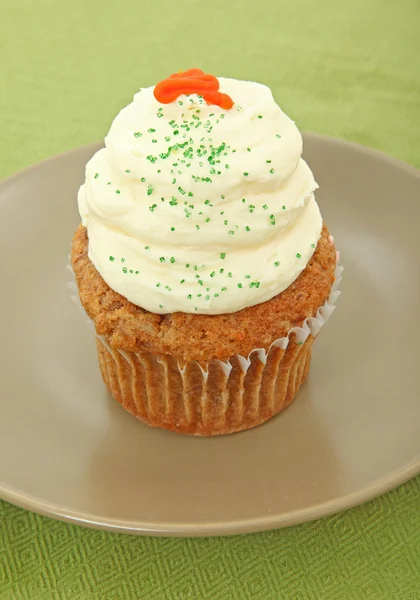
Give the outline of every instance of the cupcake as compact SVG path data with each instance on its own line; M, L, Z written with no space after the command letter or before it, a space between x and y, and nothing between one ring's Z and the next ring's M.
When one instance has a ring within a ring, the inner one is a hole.
M114 398L134 416L148 424L186 434L221 435L255 427L282 411L296 396L309 371L313 340L331 312L336 298L337 253L314 196L317 185L310 169L302 158L302 138L294 122L281 111L268 87L254 82L214 77L196 69L174 75L152 87L139 90L133 101L116 116L103 147L87 162L85 183L79 190L78 203L82 222L73 236L72 261L81 303L95 326L98 357L103 380Z

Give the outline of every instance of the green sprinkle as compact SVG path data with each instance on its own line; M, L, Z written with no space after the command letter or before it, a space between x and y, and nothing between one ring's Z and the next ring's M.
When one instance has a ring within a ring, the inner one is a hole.
M276 134L277 139L278 138L281 138L281 135L280 134Z
M125 262L125 258L121 258L121 262L124 263Z
M175 231L175 227L171 227L171 229L170 227L171 231Z
M151 185L149 185L147 191L147 195L150 196L153 192L153 186Z
M160 287L161 285L162 284L158 283L157 282L156 287Z
M154 204L150 206L149 207L149 211L154 212L155 208L157 208L157 206L158 205Z
M249 275L245 275L245 278L250 279L251 276Z
M159 307L161 309L163 309L163 305L160 304Z
M157 143L157 139L152 139L152 143Z
M192 299L192 295L190 294L188 294L187 298L190 299Z
M274 168L271 168L270 170L270 174L274 174L275 172Z
M95 173L94 177L96 180L99 176L99 174L97 173Z
M243 197L242 202L245 203L246 201L245 197L244 199Z
M249 212L252 213L253 213L254 209L255 209L255 205L249 205Z
M224 225L228 225L228 220L224 220Z
M222 267L219 272L221 273L219 274L223 274L224 273L224 269Z
M233 230L229 230L228 232L230 235L234 235L235 232Z
M282 210L286 210L286 206L284 204L282 207Z
M248 226L245 227L245 228L248 233L250 231L250 227Z
M221 291L227 291L227 287L223 287L222 286Z
M219 295L220 294L216 293L214 295L215 298L219 297Z
M197 283L202 286L203 284L203 282L200 278Z
M172 198L169 202L170 205L173 206L177 206L178 202L178 200L174 197L172 197Z
M178 188L178 191L183 195L185 195L186 192L185 191L180 185ZM174 180L173 183L177 181L175 180Z
M266 163L269 164L273 161L270 160L266 160Z
M145 248L144 246L145 250L149 250L150 248L150 246L145 246Z
M166 137L164 138L166 142L168 142L172 139L168 136L164 136Z
M242 284L243 283L239 283L238 282L237 287L241 289L243 287Z
M249 285L250 288L255 288L253 287L259 288L260 286L260 282L256 281L252 282Z
M149 129L148 130L149 133L154 133L156 130L152 128L151 128Z
M111 185L111 184L110 180L108 183L107 181L107 185Z
M232 276L233 276L231 272L229 272L228 275L228 277L232 278Z
M258 118L261 119L264 117L262 115L258 115Z
M210 272L210 277L212 277L212 279L215 275L216 274L214 270L211 274Z
M281 262L277 261L274 263L275 267L277 267L281 264L279 263Z
M190 264L187 264L185 265L187 269L188 268L190 267Z
M247 150L249 152L251 152L251 148L248 147Z
M299 253L297 253L296 256L296 258L300 259L301 258L301 254Z
M222 260L225 259L226 255L226 253L222 253L221 252L220 257Z
M271 225L275 225L276 221L276 219L274 215L272 215L274 214L270 215L270 221Z
M138 132L134 132L134 137L137 138L141 137L142 135L142 133Z
M200 228L200 227L197 223L196 225L196 229L199 230Z
M176 135L180 134L179 133L179 131L178 130L174 130L173 134Z
M127 268L125 267L123 267L122 270L124 273L127 273Z
M206 218L205 222L207 223L210 222L211 219L209 218L210 217Z
M267 210L268 209L268 205L266 204L264 204L263 207L264 210Z
M146 180L143 176L141 179L141 182L145 182Z
M172 264L176 262L174 257L172 257L171 256L170 261Z
M112 261L116 260L115 259L113 256L109 256L109 260Z
M185 279L182 279L180 282L182 285L185 281Z
M120 194L120 190L116 189L118 190L115 190L115 192L116 194Z
M125 172L127 173L131 173L131 170L130 169L126 169Z
M244 172L243 174L246 178L249 174L248 172Z
M161 263L164 263L165 262L165 258L164 257L160 257L159 259Z
M316 247L315 244L311 244L311 247L314 248Z

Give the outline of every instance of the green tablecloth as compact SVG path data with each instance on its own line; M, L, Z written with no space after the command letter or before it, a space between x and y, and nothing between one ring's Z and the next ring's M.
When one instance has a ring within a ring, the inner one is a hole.
M259 80L271 86L279 103L297 122L300 128L341 137L380 149L420 167L420 5L417 0L335 0L179 1L99 0L2 0L0 8L0 178L64 150L103 138L116 111L129 102L138 87L150 85L173 71L198 66L214 74ZM231 538L207 539L159 539L116 535L63 524L0 503L0 598L40 600L141 599L299 599L386 598L410 600L420 598L420 477L378 499L340 515L288 529Z

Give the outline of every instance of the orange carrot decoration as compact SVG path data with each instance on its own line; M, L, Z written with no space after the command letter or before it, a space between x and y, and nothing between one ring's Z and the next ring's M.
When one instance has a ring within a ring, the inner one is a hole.
M202 96L207 103L217 105L226 110L232 108L233 102L231 97L218 91L220 86L218 79L214 75L205 74L201 69L190 69L190 70L170 75L168 78L158 83L154 89L154 95L157 101L163 104L168 104L174 101L182 94L198 94Z

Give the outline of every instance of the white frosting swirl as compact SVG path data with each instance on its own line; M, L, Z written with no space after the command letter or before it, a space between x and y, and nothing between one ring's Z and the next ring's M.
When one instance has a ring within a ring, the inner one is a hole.
M182 96L172 104L162 105L153 97L153 88L142 89L115 119L105 140L106 147L95 154L86 166L86 180L79 192L78 201L82 221L88 230L90 259L109 286L135 304L155 313L177 312L217 314L234 312L268 300L283 291L296 280L311 258L321 233L322 221L313 193L317 187L310 169L301 158L302 140L297 127L277 106L269 89L258 83L220 78L220 91L230 95L235 103L231 110L209 105L198 95Z

